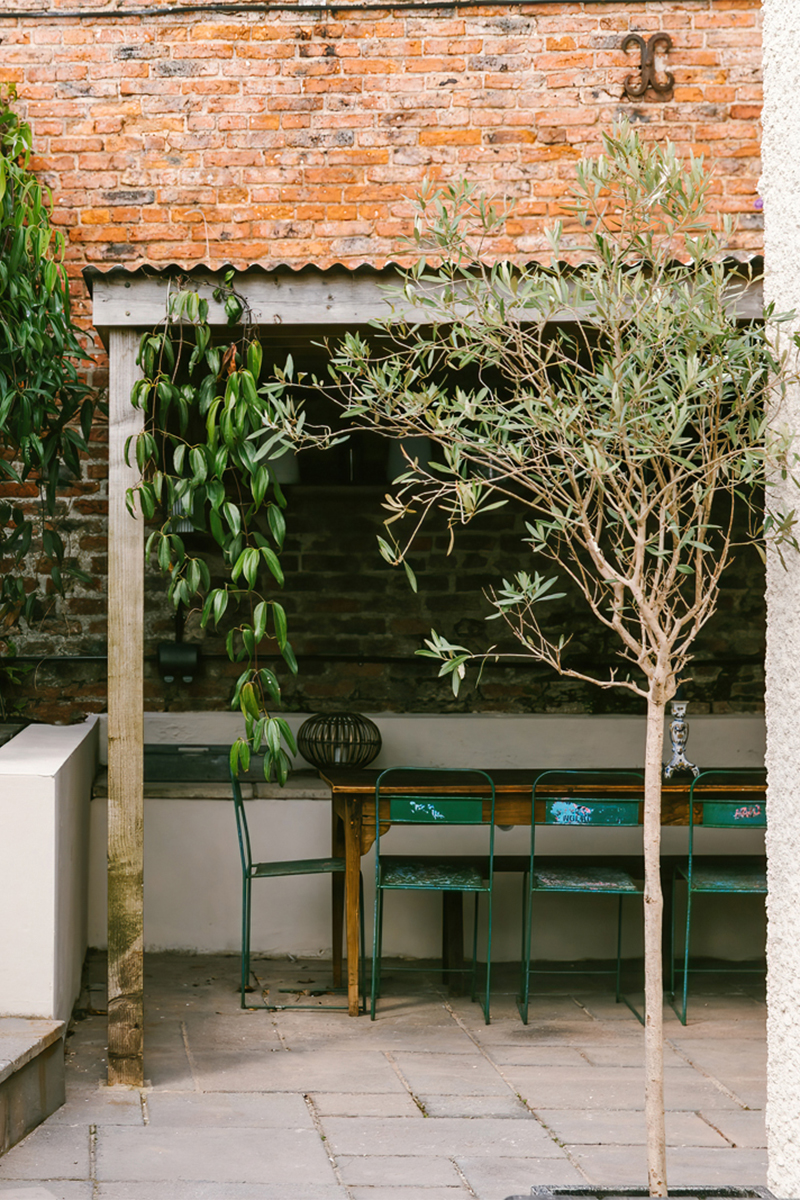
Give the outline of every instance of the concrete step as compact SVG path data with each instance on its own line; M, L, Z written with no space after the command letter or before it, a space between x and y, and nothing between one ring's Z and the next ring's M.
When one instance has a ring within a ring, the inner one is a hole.
M65 1102L64 1039L66 1028L65 1022L17 1017L0 1017L0 1155L5 1153Z

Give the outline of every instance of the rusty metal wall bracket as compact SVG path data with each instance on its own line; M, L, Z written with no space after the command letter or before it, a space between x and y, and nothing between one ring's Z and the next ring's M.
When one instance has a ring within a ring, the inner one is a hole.
M640 34L630 33L621 41L621 51L626 52L631 45L639 46L641 58L639 70L640 78L637 83L633 75L627 76L624 82L625 96L629 99L641 99L650 88L660 97L666 99L671 99L674 85L674 76L669 72L665 72L666 79L660 83L656 75L655 55L657 47L661 46L663 53L668 53L673 47L672 38L665 32L656 32L646 41Z

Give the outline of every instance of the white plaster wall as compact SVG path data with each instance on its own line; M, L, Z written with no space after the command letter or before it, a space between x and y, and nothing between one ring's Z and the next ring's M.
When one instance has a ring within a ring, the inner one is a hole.
M148 950L185 950L202 953L237 952L240 944L240 870L232 805L229 799L151 799L145 799L145 945ZM329 956L331 947L329 879L310 876L256 883L253 892L253 949L267 955ZM327 800L249 800L248 814L255 857L278 859L328 855L329 851L330 809ZM615 951L614 911L596 898L574 899L547 898L539 906L533 947L537 956L556 959L611 957ZM764 954L764 906L757 896L702 900L696 903L693 948L697 954L734 959L757 959ZM440 954L441 905L438 895L406 895L386 901L385 953L428 958ZM552 853L638 853L642 834L634 830L547 829L536 834L540 850ZM107 808L103 798L92 802L89 945L106 946L106 860ZM496 880L495 957L498 961L515 961L519 952L520 875L501 873ZM758 852L763 845L757 830L713 841L712 852ZM497 854L528 854L529 830L520 827L495 833ZM448 853L480 852L480 835L472 830L446 831ZM627 954L641 954L639 903L632 903L626 911ZM420 848L419 831L395 829L389 834L391 852L407 853ZM369 931L373 898L374 855L362 859ZM679 853L685 848L686 830L665 829L665 853ZM424 852L435 853L435 846L427 841Z
M800 1019L797 1002L797 986L800 975L800 682L800 556L789 552L785 567L774 553L769 554L767 577L768 628L767 643L767 763L769 772L768 895L768 1050L767 1122L769 1159L768 1186L780 1197L800 1196ZM765 101L763 115L763 172L761 184L765 216L765 301L775 303L778 312L800 311L800 128L797 115L797 97L800 92L800 5L797 0L764 0L764 45ZM783 407L774 418L800 433L800 389L792 385ZM791 486L783 490L788 510L797 507L797 489ZM786 334L800 331L797 319L783 329Z
M98 757L98 729L96 717L76 727L30 726L0 749L0 939L0 1014L68 1019L80 987L80 975L87 944L88 840L90 794Z
M240 870L232 806L225 786L215 785L204 800L145 799L145 942L148 949L186 949L201 952L238 951L240 934ZM426 716L378 714L375 718L385 739L384 761L512 767L575 765L629 765L641 760L644 735L640 719L623 717L564 717ZM303 877L258 883L254 888L253 948L260 953L329 956L331 944L329 880ZM299 858L330 853L330 809L328 799L291 800L254 800L247 805L256 858ZM614 952L614 918L597 900L546 900L539 909L534 952L548 958L611 957ZM730 904L698 904L696 953L733 958L756 958L764 954L763 902L740 897L736 919L732 922ZM704 765L758 766L763 763L763 718L757 717L697 717L691 724L689 751ZM440 901L438 896L406 895L386 902L385 945L387 954L434 957L440 950ZM238 735L239 723L234 714L149 714L145 723L147 741L221 742ZM640 830L546 829L536 835L540 850L551 853L637 853L641 848ZM106 944L105 870L106 805L101 798L92 802L89 944L100 947ZM519 956L520 876L500 875L496 883L495 958L512 962ZM717 852L757 851L763 844L757 831L717 835L710 848ZM528 854L528 828L496 832L497 854ZM479 831L444 831L451 854L481 849ZM638 904L631 904L626 924L628 953L640 954L641 938ZM395 829L390 834L392 852L418 851L420 831ZM664 829L664 853L675 854L685 851L686 829ZM367 909L372 912L373 855L363 860ZM289 717L294 728L305 718L295 715Z

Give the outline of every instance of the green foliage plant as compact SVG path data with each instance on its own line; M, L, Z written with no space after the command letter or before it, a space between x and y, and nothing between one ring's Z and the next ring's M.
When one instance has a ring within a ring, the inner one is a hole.
M276 647L293 674L298 668L288 637L286 609L264 585L267 578L282 587L284 579L280 558L286 531L284 512L286 500L269 462L286 448L280 436L265 433L267 403L257 390L263 355L245 300L231 285L232 271L213 295L223 306L230 329L225 346L216 343L208 319L209 303L184 279L170 294L164 323L141 338L138 360L142 375L132 389L132 404L147 414L144 431L129 442L126 453L133 453L142 478L127 496L132 513L137 502L146 521L153 525L145 546L169 580L168 597L176 609L199 607L201 627L219 626L229 609L237 613L237 623L227 631L226 650L231 661L242 665L231 705L242 712L246 733L231 746L231 770L249 769L251 752L264 754L264 774L285 783L291 762L284 747L297 751L286 719L272 714L280 699L279 681L273 670L260 661L265 641L272 656ZM185 516L195 532L208 535L191 553L175 525ZM212 580L212 566L221 560L223 581Z
M566 675L635 693L647 708L644 803L646 1010L645 1040L648 1177L651 1195L667 1196L663 1087L660 837L662 760L665 707L691 663L693 641L715 612L721 577L736 551L734 512L750 515L748 539L759 545L767 535L794 547L794 513L773 512L767 481L795 469L790 439L778 430L785 366L771 339L770 325L736 321L736 289L722 261L729 226L716 231L706 213L709 177L698 159L682 165L672 145L645 145L629 127L620 125L604 139L599 157L580 163L565 220L550 232L551 260L544 266L485 261L481 249L502 227L503 215L467 185L422 191L415 235L416 259L388 316L368 337L352 333L332 350L330 391L351 427L367 427L393 438L427 437L439 447L440 462L411 462L387 501L387 533L379 549L391 563L405 562L417 531L431 509L443 509L452 531L511 498L528 509L525 567L487 593L494 618L506 623L523 653ZM570 579L598 623L617 637L621 667L596 676L569 661L569 630L552 632L540 615L555 595L558 576ZM327 443L331 432L304 425L296 387L280 376L272 383L273 427L301 445ZM424 650L457 691L470 665L496 657L496 649L476 653L433 630Z
M38 594L30 584L30 562L43 556L55 591L62 594L66 577L89 578L65 562L65 542L59 530L59 492L65 482L80 474L80 453L86 449L95 409L95 398L82 372L88 360L80 329L72 319L68 281L64 267L64 235L52 225L52 197L30 169L32 129L13 112L14 87L0 93L0 561L4 564L0 581L0 624L8 630L22 617L30 621Z

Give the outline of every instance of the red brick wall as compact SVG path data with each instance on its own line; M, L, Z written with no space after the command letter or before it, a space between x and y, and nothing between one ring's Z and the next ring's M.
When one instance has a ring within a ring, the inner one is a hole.
M58 221L68 229L73 264L197 262L381 263L402 253L412 196L423 177L447 181L465 175L519 202L506 249L533 254L544 250L542 219L555 216L577 158L592 151L618 112L632 116L647 137L673 139L682 153L703 152L715 166L715 207L743 217L736 244L749 249L761 247L756 198L760 101L760 0L621 0L615 3L562 3L365 13L312 11L164 16L124 17L124 12L82 19L0 18L2 78L17 82L36 139L36 165L53 188ZM650 94L635 105L623 98L623 81L637 62L618 48L625 33L667 31L675 44L668 61L676 80L674 98L666 104Z
M84 264L252 263L379 264L402 257L412 209L410 200L423 178L446 181L468 176L484 189L516 200L516 210L497 251L534 257L546 251L542 228L557 215L578 158L593 151L617 114L626 113L649 139L672 138L682 153L703 153L714 168L713 206L740 218L734 247L751 253L761 250L761 216L758 205L760 82L760 0L626 0L420 10L250 12L160 14L153 0L131 0L149 15L103 14L62 19L40 13L45 0L8 0L5 8L30 9L27 16L0 16L0 79L18 84L21 111L33 125L36 169L53 190L55 219L65 229L78 310L87 321L89 310L79 273ZM104 458L101 438L71 502L72 545L95 582L77 586L67 605L44 609L21 651L98 654L104 647ZM624 34L660 31L674 40L667 64L676 80L672 99L624 100L623 81L639 60L619 49ZM40 715L97 709L105 704L100 666L84 663L69 668L43 669L35 677ZM394 686L389 668L367 687L369 707L437 706L436 696ZM198 692L198 703L211 708L225 704L225 685L214 682L215 667ZM162 604L154 599L148 625L150 649L169 626ZM149 706L185 706L154 681ZM49 9L96 8L90 0L49 0ZM310 681L297 689L297 703L316 704ZM748 644L760 645L760 616L751 616ZM348 563L321 585L330 599ZM737 704L736 681L725 691L724 702ZM759 702L746 681L744 707ZM565 691L559 704L587 704ZM405 593L397 599L399 616L409 603Z

